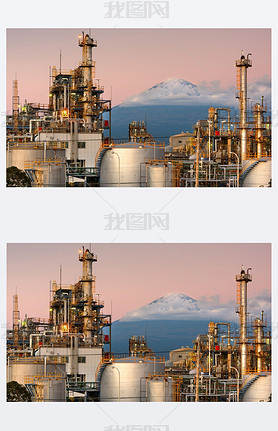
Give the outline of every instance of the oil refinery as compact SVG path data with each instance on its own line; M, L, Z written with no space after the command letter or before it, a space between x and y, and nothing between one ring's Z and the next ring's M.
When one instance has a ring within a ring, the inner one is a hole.
M91 187L271 187L271 118L263 93L257 103L249 103L247 91L247 71L252 67L251 54L246 55L242 52L239 59L235 61L238 107L237 113L233 114L230 107L209 107L207 118L197 120L193 127L193 133L176 135L169 137L170 144L159 141L148 133L146 123L137 119L126 125L129 135L128 140L115 140L111 128L111 120L113 113L111 101L103 98L104 88L100 84L100 80L95 78L95 63L92 49L98 46L96 40L84 33L79 36L78 43L82 51L82 59L78 67L72 70L65 70L55 67L50 68L49 103L45 105L38 103L19 103L19 83L16 78L13 82L12 115L7 116L7 177L10 167L23 171L31 187L63 187L68 186ZM7 186L16 184L7 180Z
M18 384L26 391L32 402L98 401L104 402L271 402L271 335L264 311L258 316L250 319L248 311L248 288L252 281L251 268L245 270L242 266L239 274L235 275L238 320L237 329L233 330L230 321L210 322L206 333L197 335L191 347L180 348L169 352L169 361L150 350L145 335L135 334L127 340L128 351L126 355L114 354L111 348L111 314L104 313L104 305L96 291L93 270L93 263L97 262L97 256L91 251L83 247L79 252L79 260L82 265L82 274L77 283L66 285L53 281L50 286L49 319L25 317L24 321L20 319L18 293L13 295L13 328L7 331L7 385Z

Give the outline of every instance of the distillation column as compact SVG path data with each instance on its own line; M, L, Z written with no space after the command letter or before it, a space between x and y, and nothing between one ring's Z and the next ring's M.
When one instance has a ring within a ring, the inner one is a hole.
M13 95L12 99L13 109L13 130L16 131L18 130L19 109L19 104L18 85L18 81L16 78L13 82Z
M250 52L245 59L242 51L241 59L236 61L236 67L240 68L239 71L239 83L238 81L239 89L239 93L240 115L240 125L241 147L241 160L242 164L246 159L247 147L247 127L248 129L247 120L247 71L248 67L252 67L252 62L249 60Z
M92 104L93 100L92 93L92 76L93 78L92 69L94 66L92 59L92 48L97 46L97 42L88 35L88 33L85 37L83 32L83 36L79 36L79 46L82 47L82 57L83 79L83 87L84 85L83 94L83 117L87 126L90 132L92 128Z
M256 318L254 324L254 333L256 349L257 363L257 372L259 373L262 371L263 367L263 343L264 345L263 339L264 335L263 328L264 328L263 313L262 314L262 319Z
M252 277L249 273L250 268L249 267L246 274L243 268L240 274L235 276L238 283L239 293L239 309L240 331L240 335L241 357L241 379L246 374L247 360L247 345L248 341L247 334L247 284L252 281Z
M90 339L92 338L92 312L93 290L93 282L92 267L92 263L97 261L97 257L87 249L85 252L83 247L83 251L79 255L79 261L83 262L83 275L81 280L83 289L84 313L84 333L87 338Z
M262 155L262 145L263 117L263 106L257 103L254 107L254 112L255 132L255 138L257 145L257 156L259 159Z
M14 347L18 347L19 337L19 319L18 300L18 295L16 292L13 297L13 343Z

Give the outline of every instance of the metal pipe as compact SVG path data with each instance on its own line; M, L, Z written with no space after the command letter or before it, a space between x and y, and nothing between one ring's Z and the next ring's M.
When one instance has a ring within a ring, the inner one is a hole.
M230 369L234 369L237 373L237 402L241 401L239 399L239 373L238 369L232 366L230 366Z
M121 183L120 182L120 158L119 154L114 151L112 151L111 155L112 153L114 156L114 154L118 156L118 163L119 161L118 168L119 166L118 171L118 186L119 188Z
M120 402L120 372L118 368L113 365L112 368L112 369L116 369L118 372L119 376L119 380L118 395L118 402Z
M257 157L260 158L261 158L262 152L262 135L263 111L262 105L258 104L256 104L254 108L254 112L255 132L255 137L257 145Z
M197 341L197 358L196 375L196 395L195 402L199 402L199 377L200 359L200 337L198 334Z
M197 125L197 142L196 159L196 174L195 183L195 187L199 187L199 157L200 139L200 123L198 120Z
M230 154L232 154L236 156L237 160L237 187L239 187L239 161L240 163L239 156L234 152L230 152Z

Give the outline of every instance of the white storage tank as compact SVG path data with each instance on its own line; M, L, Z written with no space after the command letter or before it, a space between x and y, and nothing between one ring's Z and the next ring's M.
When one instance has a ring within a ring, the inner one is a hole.
M107 150L102 159L100 167L100 187L145 187L147 182L146 163L149 160L158 159L163 160L165 155L165 151L164 147L147 144L141 144L132 142L126 144L123 146L117 146Z
M24 148L24 144L19 144L18 147L14 145L7 151L6 167L15 166L20 170L24 170L25 164L27 162L33 162L36 160L53 159L55 155L58 160L65 160L65 149L58 149L54 151L53 149L48 149L44 150L43 145L33 146L30 145Z
M27 383L32 384L39 383L42 388L42 395L43 401L65 401L66 387L66 364L52 362L42 358L29 357L25 358L16 358L8 360L7 375L7 382L15 381L23 385Z
M126 358L118 359L107 365L102 375L100 386L100 402L135 402L146 401L146 377L154 373L163 374L165 370L165 361L159 358L148 358L128 357Z
M66 168L65 164L61 164L63 165L49 165L43 166L43 187L65 187L66 185Z
M269 187L269 184L272 177L271 168L271 161L260 161L248 174L244 180L243 183L243 187Z
M172 165L169 163L165 164L158 164L148 165L147 168L147 187L172 187Z
M38 149L35 145L31 148L30 144L27 148L22 148L23 144L17 148L16 146L11 147L7 152L7 157L6 164L7 168L15 165L19 170L31 169L39 169L38 174L38 184L31 184L34 186L38 185L45 187L65 187L66 183L66 176L65 153L65 149L56 149L58 150L48 149L44 150L41 144ZM57 164L54 161L54 156L56 156ZM48 164L47 160L52 160ZM40 161L40 163L36 163L36 161ZM42 163L44 159L46 162Z
M251 385L244 394L242 402L268 402L270 399L271 393L272 391L271 386L272 388L271 381L271 375L266 375L268 376L259 376Z
M173 400L173 391L172 378L170 377L156 377L158 378L154 378L147 381L147 400L145 401L152 402L172 402Z

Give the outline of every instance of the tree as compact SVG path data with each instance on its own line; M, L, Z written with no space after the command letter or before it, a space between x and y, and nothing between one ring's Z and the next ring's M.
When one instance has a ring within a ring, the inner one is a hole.
M7 401L10 402L31 402L32 398L30 394L27 390L24 385L22 385L15 381L12 381L7 383Z
M6 175L6 186L9 187L31 187L31 181L24 171L21 170L14 166L10 166L12 167L7 168Z

